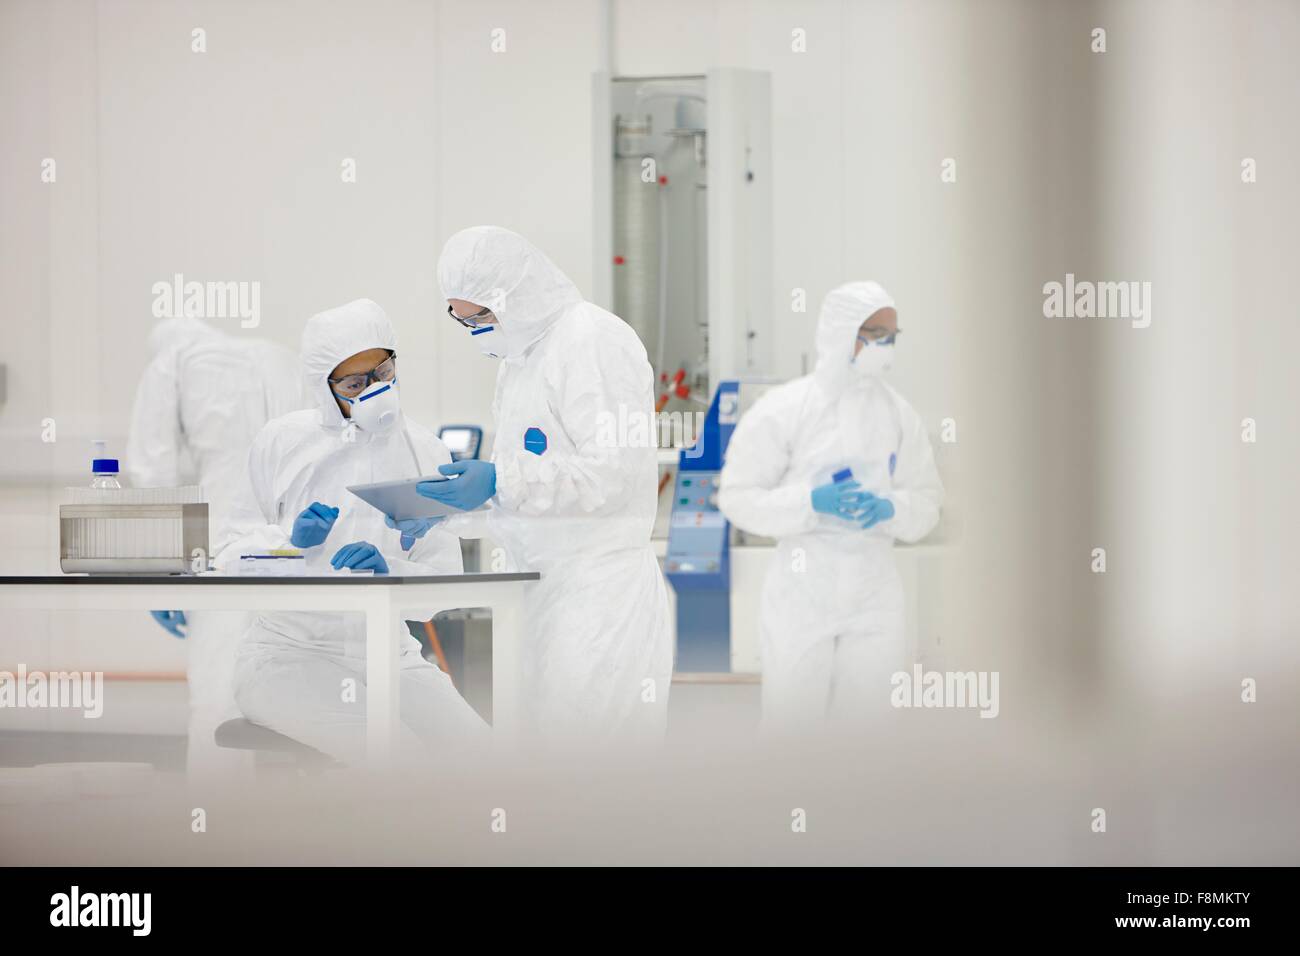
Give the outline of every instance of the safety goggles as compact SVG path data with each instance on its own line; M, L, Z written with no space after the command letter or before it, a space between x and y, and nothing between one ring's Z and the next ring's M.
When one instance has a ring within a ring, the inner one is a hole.
M395 352L390 357L369 372L352 374L337 379L329 378L328 380L338 394L345 397L354 397L364 391L373 382L392 382L395 378Z
M460 324L466 328L473 329L478 327L482 320L492 315L491 309L484 307L472 315L467 317L463 317L455 313L453 308L450 304L447 309L447 314Z
M875 344L886 345L891 345L895 343L896 337L903 330L897 329L892 332L882 329L866 329L865 333L860 329L857 335L857 339L865 345Z

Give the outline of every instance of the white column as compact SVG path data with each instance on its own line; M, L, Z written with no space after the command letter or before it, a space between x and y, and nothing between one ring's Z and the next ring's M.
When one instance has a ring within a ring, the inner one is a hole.
M398 616L395 612L394 602L399 590L396 586L372 586L364 588L366 624L366 686L368 763L375 768L387 767L392 757L398 730L399 717Z

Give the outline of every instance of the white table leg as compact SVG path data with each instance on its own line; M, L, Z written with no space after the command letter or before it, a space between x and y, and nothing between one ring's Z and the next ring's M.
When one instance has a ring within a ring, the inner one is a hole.
M522 680L522 595L518 589L501 589L491 606L492 626L493 732L498 741L511 742L517 739L520 733Z
M389 766L395 748L400 720L399 699L400 690L398 617L393 606L396 589L385 587L367 588L366 615L366 679L368 764L377 769Z

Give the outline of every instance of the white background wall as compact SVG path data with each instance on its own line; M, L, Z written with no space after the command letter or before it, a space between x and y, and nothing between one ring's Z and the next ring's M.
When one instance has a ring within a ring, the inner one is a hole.
M181 272L187 279L260 281L262 324L249 332L295 347L302 320L316 311L361 295L377 299L395 320L401 341L404 395L417 415L430 423L485 420L495 372L441 316L433 264L443 241L459 227L487 221L520 230L545 248L582 288L591 287L590 74L605 67L618 74L702 73L715 64L770 70L774 73L776 375L797 375L809 355L817 300L847 276L875 275L901 302L909 347L928 357L899 371L918 404L938 409L945 399L943 319L926 261L906 266L946 200L925 173L924 206L900 217L898 199L878 217L847 215L843 193L914 162L913 147L893 158L849 112L875 106L846 99L845 12L838 3L795 4L535 2L102 2L7 0L0 6L6 140L4 149L5 253L0 275L12 310L4 322L10 395L0 413L0 438L20 452L0 465L0 510L15 545L0 556L5 570L55 569L57 488L84 481L90 437L105 437L121 453L134 387L145 362L154 283ZM174 664L180 651L148 627L141 641L115 637L95 659L147 668L157 651ZM38 615L23 627L26 659L70 664ZM809 54L789 52L793 25L809 30ZM41 184L39 162L47 155L58 161L58 183ZM809 313L790 313L791 289L807 289ZM340 181L344 157L357 160L357 183ZM191 52L193 28L206 30L207 53ZM42 443L40 422L55 419L58 441ZM506 52L491 52L491 30L505 28Z
M147 360L153 283L181 272L189 279L261 282L261 327L243 332L226 320L227 331L269 337L296 349L303 320L316 311L365 295L381 302L398 327L407 405L425 422L485 421L496 370L442 316L433 266L446 236L466 225L491 221L528 233L583 285L589 280L589 78L597 63L595 4L378 2L194 3L7 0L0 7L0 65L3 75L3 204L4 361L8 368L9 396L0 412L0 438L13 453L0 466L0 515L7 544L0 565L7 572L56 570L58 488L88 480L89 438L105 436L120 455L136 383ZM183 645L130 617L32 614L6 625L0 665L175 669L183 665ZM40 183L40 160L49 155L57 160L57 183ZM490 30L507 28L507 53L490 52ZM207 53L191 52L193 28L207 30ZM344 157L356 159L357 183L340 179ZM55 419L57 442L41 442L41 422Z
M1300 250L1294 225L1300 14L1293 2L1124 4L993 0L978 3L827 0L551 0L540 2L188 2L0 0L0 283L9 396L0 411L1 568L11 571L53 567L55 488L82 479L90 436L120 439L145 352L152 282L172 275L262 282L262 334L293 346L305 316L358 295L374 297L394 316L402 342L404 397L428 423L486 419L494 371L441 316L433 265L443 240L461 226L492 221L528 233L585 289L592 272L590 74L695 74L720 65L771 71L775 176L772 290L778 376L802 371L821 295L845 278L876 277L897 297L903 334L896 381L931 425L956 417L960 442L938 448L969 543L945 591L946 641L965 666L1030 667L1078 684L1156 629L1156 659L1177 659L1179 632L1213 606L1218 635L1295 633L1296 606L1278 603L1298 513L1276 476L1295 473L1295 307L1283 280ZM9 623L0 668L17 652L31 665L174 668L183 650L149 625L139 631L70 616ZM1041 318L1042 284L1072 271L1083 277L1157 280L1154 329L1052 324ZM1197 557L1233 553L1248 570L1229 576L1230 607L1212 602L1216 576ZM1233 423L1253 411L1271 422L1269 438L1243 459ZM1120 580L1087 572L1089 548L1108 543L1118 552ZM1260 156L1260 183L1244 188L1236 164L1242 155ZM1182 546L1182 521L1208 514L1195 550ZM1107 54L1088 50L1093 26L1109 29ZM39 182L43 156L58 159L58 184ZM190 29L207 29L208 53L190 53ZM40 421L56 418L59 442L40 443ZM358 183L340 182L342 158L357 158ZM790 312L793 289L808 290L809 313ZM957 159L958 183L939 181L943 158ZM1231 521L1214 515L1224 501L1247 510ZM506 30L506 53L490 52L492 29ZM807 53L791 51L792 30L806 30ZM1180 603L1190 587L1204 602Z
M903 305L906 349L898 380L920 405L950 405L954 347L945 332L958 297L930 277L956 255L949 233L957 198L938 184L938 158L970 150L957 117L967 92L952 88L932 64L952 59L961 22L940 5L921 15L838 3L569 2L351 2L191 3L6 0L4 33L6 148L4 285L17 314L6 334L10 387L0 433L29 452L7 466L5 477L79 479L88 437L123 439L133 384L144 364L153 282L173 276L261 282L263 320L256 333L295 347L302 320L316 310L365 294L381 302L398 325L410 399L431 420L480 419L494 373L439 316L434 265L442 241L462 225L494 221L533 236L585 288L591 284L589 74L606 64L602 22L611 25L613 70L620 74L699 73L716 64L772 71L776 162L773 296L777 314L777 375L797 375L811 354L811 331L820 294L847 276L872 275L886 283ZM899 44L871 57L854 57L845 34L869 35L886 27L898 31ZM55 416L60 441L44 446L30 422ZM50 154L59 162L57 185L39 182L39 159ZM790 52L790 30L808 30L809 52ZM809 291L809 313L790 313L793 289ZM190 29L207 30L207 53L190 52ZM507 52L491 53L490 30L506 29ZM344 157L357 160L357 183L340 182Z

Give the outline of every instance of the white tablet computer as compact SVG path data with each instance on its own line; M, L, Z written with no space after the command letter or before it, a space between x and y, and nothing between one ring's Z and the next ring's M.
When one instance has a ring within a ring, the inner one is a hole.
M454 480L440 474L400 480L352 486L346 486L348 490L383 513L398 520L464 514L463 510L417 494L416 486L421 482Z

